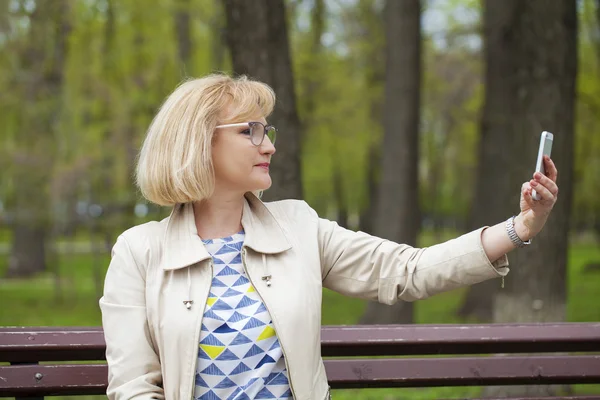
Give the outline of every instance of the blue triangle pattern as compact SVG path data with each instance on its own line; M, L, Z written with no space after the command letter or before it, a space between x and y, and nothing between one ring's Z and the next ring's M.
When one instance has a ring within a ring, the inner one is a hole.
M242 390L245 390L254 384L259 378L251 378L246 384L242 386Z
M236 307L236 309L237 309L249 306L257 302L257 300L250 299L248 296L244 296L240 301Z
M222 342L217 339L214 335L210 334L206 337L201 341L200 340L200 344L214 346L225 346Z
M220 317L215 313L211 310L209 310L204 313L204 318L209 318L217 320L224 321L223 318Z
M208 389L209 385L202 379L201 375L197 373L195 377L195 384L196 386L207 387Z
M246 324L243 328L243 330L250 329L265 325L265 323L253 317L246 323Z
M248 398L248 396L242 393L241 392L240 397L237 397L238 393L242 390L241 389L240 387L237 387L231 394L227 399L228 400L238 400L244 398ZM241 397L244 396L246 397Z
M216 255L220 255L237 252L240 251L233 247L231 246L233 245L225 244L214 254Z
M250 282L246 277L242 276L240 276L240 278L231 286L238 286L243 285L251 283Z
M235 296L243 294L242 293L234 289L230 288L220 297L230 297Z
M268 376L263 378L265 385L267 385L280 373L274 372L273 372L268 375Z
M213 391L209 391L197 399L200 400L220 400L219 396L217 396Z
M230 346L245 344L253 342L252 341L241 333L239 333L230 344Z
M212 305L211 310L231 310L232 308L231 306L220 299L219 299Z
M199 373L202 373L200 374L214 375L221 376L225 376L225 375L215 364L211 364Z
M237 241L239 242L232 243L228 243L227 246L236 250L237 251L241 251L243 246L243 241Z
M250 317L245 315L244 315L236 311L228 320L227 322L237 322Z
M251 357L262 353L264 352L261 348L256 345L253 345L248 351L244 357L245 358Z
M255 343L265 326L270 324L268 310L255 293L247 293L253 287L243 268L241 253L244 242L244 235L233 235L229 237L204 241L207 251L213 256L212 286L209 295L211 305L206 304L203 317L208 319L201 324L201 345L223 346L218 356L212 353L215 359L211 359L208 353L199 347L194 396L195 400L210 400L225 399L229 400L272 399L278 398L287 400L292 398L289 382L285 371L278 368L279 364L283 359L277 337L273 338L268 353ZM282 391L287 391L280 397L276 396Z
M270 363L275 363L275 360L267 354L263 358L256 366L255 369L257 369L261 367L265 364Z
M268 311L265 306L264 303L262 303L255 313L256 314L263 313L261 312L266 312Z
M269 382L269 385L288 385L289 383L288 379L285 375L285 374L281 372L277 374L277 375L274 379Z
M232 352L228 349L227 348L215 359L221 361L226 361L239 360L239 357L238 357Z
M270 351L281 347L279 341L280 340L275 340L275 341L271 347L268 351Z
M226 276L235 275L239 275L239 273L235 270L228 266L226 266L215 276Z
M227 399L230 400L234 400L232 399L239 400L252 400L248 395L244 393L241 393L237 396L231 396Z
M242 262L241 254L238 253L230 262L232 264L241 264Z
M226 376L218 385L213 388L215 389L219 389L228 388L236 386L236 383L235 383L228 378Z
M223 324L213 331L213 333L221 334L228 333L237 332L237 330L233 329L226 323Z
M236 368L229 374L231 375L235 375L248 371L250 371L250 368L246 366L243 362L240 362Z
M229 287L217 278L213 278L211 283L212 287ZM210 298L210 295L209 296Z
M263 388L256 396L255 399L272 399L276 398L267 388Z

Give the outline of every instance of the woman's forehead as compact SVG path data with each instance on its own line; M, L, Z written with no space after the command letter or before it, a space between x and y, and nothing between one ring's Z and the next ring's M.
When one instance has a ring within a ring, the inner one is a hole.
M222 124L226 124L256 121L266 124L266 119L261 110L258 106L254 109L242 108L234 104L229 104L225 108L221 114L222 118L220 118Z

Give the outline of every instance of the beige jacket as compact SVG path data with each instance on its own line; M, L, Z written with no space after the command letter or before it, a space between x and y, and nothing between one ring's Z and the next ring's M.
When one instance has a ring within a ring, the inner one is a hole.
M242 256L249 277L269 311L284 353L292 391L296 400L325 399L328 393L328 384L320 351L321 306L323 286L346 295L392 304L399 300L411 301L463 286L506 275L508 271L506 256L492 265L482 249L480 229L439 245L420 249L344 229L333 222L320 218L305 202L293 200L265 203L249 193L243 212L242 224L246 233ZM109 367L108 398L113 399L149 399L188 400L192 397L201 321L212 279L212 261L196 231L192 207L188 204L175 206L170 218L133 227L122 234L115 244L105 282L104 295L100 301Z

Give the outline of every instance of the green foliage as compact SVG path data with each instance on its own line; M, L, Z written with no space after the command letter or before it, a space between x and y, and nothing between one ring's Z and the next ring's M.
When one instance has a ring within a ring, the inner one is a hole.
M30 35L31 25L52 33L53 22L35 25L31 19L35 8L8 6L0 12L0 86L0 120L3 128L0 133L0 197L8 211L12 211L17 169L14 162L22 152L31 158L47 158L50 168L36 167L48 177L35 190L46 192L53 201L45 205L58 223L65 218L65 207L71 209L78 200L97 202L107 205L139 201L132 180L136 153L152 117L164 99L178 83L189 76L202 76L214 70L213 51L209 51L221 25L217 5L211 0L184 2L180 0L160 0L147 7L134 0L68 0L68 37L60 96L38 100L28 97L27 79L31 79L31 72L21 66L26 49L33 41L45 40L43 47L50 55L58 43L52 35ZM191 17L190 31L191 53L188 65L183 65L179 59L175 17L176 11L187 11ZM43 141L39 131L33 130L25 137L28 121L40 121L44 108L60 110L52 117L53 135ZM218 67L227 67L227 60L224 56ZM20 2L2 2L16 5ZM30 2L35 6L43 3Z
M78 0L71 2L68 17L70 27L61 96L34 103L27 98L23 86L30 71L21 68L21 54L31 41L31 9L24 6L17 8L4 1L0 13L0 122L4 128L0 131L0 198L10 209L15 187L15 159L24 148L30 153L37 142L39 155L51 165L38 188L53 198L51 214L60 220L65 215L57 210L79 200L107 203L129 203L141 200L133 187L132 176L136 153L153 115L164 99L184 77L203 75L215 70L229 71L230 63L223 39L224 16L221 3L213 0L161 0L142 8L138 0ZM303 125L301 162L305 197L321 214L332 215L341 208L356 216L369 206L369 152L381 144L385 61L384 48L383 0L360 0L348 3L325 0L323 12L318 16L310 2L289 1L290 33L299 111ZM476 193L474 188L480 111L483 99L480 26L481 3L477 0L425 1L424 15L438 18L423 26L423 84L420 142L420 204L426 215L464 220ZM580 1L579 63L575 165L574 222L589 227L600 220L600 202L596 199L600 188L600 135L598 131L600 111L600 36L594 0ZM53 118L53 135L41 142L35 134L23 136L29 119L35 120L45 106L60 110ZM176 12L189 12L191 52L187 65L179 60ZM52 35L45 36L47 50L56 45Z

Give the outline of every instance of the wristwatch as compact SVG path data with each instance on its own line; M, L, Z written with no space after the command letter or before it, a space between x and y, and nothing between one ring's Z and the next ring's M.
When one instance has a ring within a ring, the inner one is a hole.
M517 234L514 228L514 224L515 216L513 216L506 220L506 230L509 237L513 244L517 247L521 248L531 244L531 239L527 241L525 241L521 240Z

